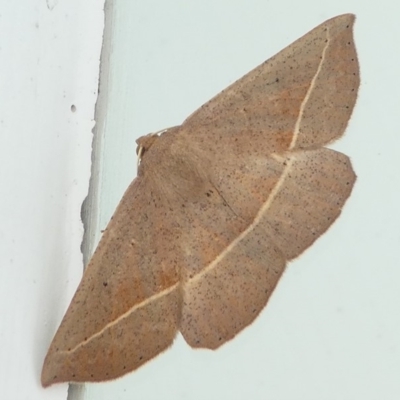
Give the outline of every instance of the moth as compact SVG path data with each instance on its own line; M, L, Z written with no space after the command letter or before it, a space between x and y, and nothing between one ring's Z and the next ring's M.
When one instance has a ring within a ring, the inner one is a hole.
M181 124L158 135L151 134L138 139L140 162L137 177L128 188L107 227L49 349L44 362L41 379L43 387L58 382L102 381L117 378L136 369L169 347L179 331L190 347L216 349L233 338L254 320L267 303L288 262L298 256L326 231L339 215L352 190L356 178L348 156L325 147L344 133L356 101L359 84L359 68L353 37L354 14L345 14L326 21L247 74L201 107Z

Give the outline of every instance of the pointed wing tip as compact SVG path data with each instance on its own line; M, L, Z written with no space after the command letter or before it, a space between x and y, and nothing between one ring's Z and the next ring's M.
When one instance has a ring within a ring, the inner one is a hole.
M46 358L42 368L41 377L41 384L43 388L46 388L50 386L55 383L56 383L55 379L58 378L51 373L52 368L47 359L47 355Z
M65 376L59 375L55 375L53 370L49 367L45 368L45 366L44 366L42 371L41 378L41 387L46 388L53 385L53 384L62 383L74 383L74 381L70 379L65 379Z
M62 365L56 357L57 353L55 353L49 349L44 361L41 373L41 384L44 389L56 383L62 383L70 381L65 379L65 375L60 368L61 364Z
M53 382L49 381L42 377L41 380L41 386L44 388L46 388L52 385Z
M355 21L356 17L356 15L351 13L346 13L348 14L342 14L329 19L325 22L334 22L338 24L347 24L352 27Z
M356 15L352 13L344 13L346 14L341 14L331 18L331 20L339 19L351 21L354 21L356 17Z
M53 377L50 377L49 374L45 373L43 369L41 377L41 384L43 388L46 388L50 386L55 383L57 382L53 381Z

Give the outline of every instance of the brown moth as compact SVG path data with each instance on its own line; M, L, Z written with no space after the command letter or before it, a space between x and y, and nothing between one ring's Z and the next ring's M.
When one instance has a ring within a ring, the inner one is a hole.
M169 347L179 331L191 347L215 349L230 340L253 321L265 306L284 270L287 262L298 256L326 231L339 215L356 179L349 158L343 154L323 147L343 135L355 103L359 84L359 68L352 32L355 15L345 14L326 21L233 84L200 108L181 125L167 130L162 134L141 137L138 141L141 160L137 177L128 188L116 210L84 274L83 278L49 349L43 365L41 380L43 387L58 382L102 381L116 378L136 369Z

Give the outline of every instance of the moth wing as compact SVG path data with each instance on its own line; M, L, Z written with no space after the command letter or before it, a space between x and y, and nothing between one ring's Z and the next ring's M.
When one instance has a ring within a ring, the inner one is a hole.
M265 154L297 148L313 148L324 145L340 137L344 132L356 101L359 84L359 67L353 37L354 14L345 14L326 21L241 78L208 102L190 116L183 125L191 140L196 141L199 148L217 156L222 151L232 151L234 155L244 153L250 155Z
M210 182L209 197L205 196L190 208L190 216L185 219L191 222L187 230L186 251L192 258L185 263L182 281L183 299L182 317L180 330L187 342L193 347L216 348L232 338L253 321L265 306L285 268L286 262L298 256L326 231L339 215L345 202L350 194L356 178L347 156L332 150L323 148L290 153L286 158L244 159L224 157L218 172Z
M197 243L189 252L195 261L187 265L183 282L183 306L180 330L188 343L194 347L216 348L232 338L255 319L267 302L285 267L287 261L299 255L323 233L338 216L351 191L356 178L347 155L320 147L342 135L355 103L359 84L358 63L352 35L354 16L348 14L329 20L313 30L232 85L198 110L183 123L181 136L191 140L194 151L205 166L209 180L208 200L204 197L198 201L200 205L187 243ZM225 212L221 212L212 202L224 204ZM200 262L201 254L207 254L207 259Z
M44 387L59 382L77 382L100 381L116 378L137 368L170 346L177 332L180 316L181 305L179 289L179 273L176 268L176 258L180 255L171 239L169 221L164 219L165 199L163 193L148 180L143 178L136 178L126 191L97 248L85 271L81 282L48 351L43 367L41 380Z

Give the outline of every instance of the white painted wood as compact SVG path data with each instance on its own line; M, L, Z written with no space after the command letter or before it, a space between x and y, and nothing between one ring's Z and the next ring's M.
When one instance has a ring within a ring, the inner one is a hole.
M40 386L40 374L44 356L82 273L82 258L80 247L83 231L80 216L81 204L87 193L90 173L92 131L94 124L94 107L97 95L100 54L104 16L102 2L94 0L46 1L21 0L16 2L1 0L0 15L0 146L0 337L1 341L0 362L1 399L55 400L67 398L67 385L58 385L45 390Z

